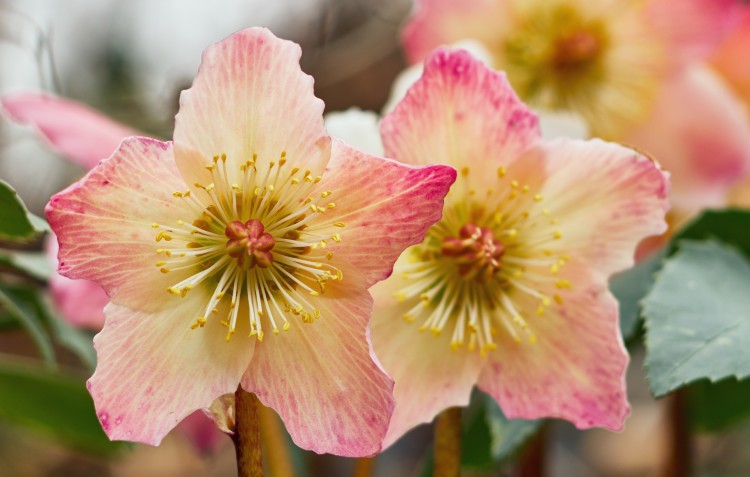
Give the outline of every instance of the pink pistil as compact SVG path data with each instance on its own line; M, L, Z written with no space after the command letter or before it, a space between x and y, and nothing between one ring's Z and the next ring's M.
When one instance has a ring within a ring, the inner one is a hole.
M256 265L262 268L266 268L272 264L273 258L271 251L275 245L275 240L271 234L264 232L264 226L258 219L251 219L244 223L240 221L233 221L228 223L225 229L225 233L228 239L226 246L230 256L236 258L240 267L245 270L252 268Z
M495 239L493 231L488 228L481 228L474 224L468 223L459 230L459 237L445 237L441 249L443 255L455 258L459 273L463 278L473 278L481 273L480 277L490 277L501 268L501 257L506 248L503 243Z

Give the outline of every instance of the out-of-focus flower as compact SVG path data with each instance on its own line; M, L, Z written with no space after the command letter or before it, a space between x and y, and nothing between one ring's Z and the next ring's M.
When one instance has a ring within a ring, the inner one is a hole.
M719 45L711 54L710 63L744 100L750 108L750 64L747 60L750 49L750 6L745 6L739 20L727 37Z
M725 203L729 187L750 172L750 125L741 118L726 87L696 71L695 66L706 58L734 25L741 6L736 0L650 0L639 2L622 0L421 0L404 31L404 46L411 61L419 61L434 47L469 37L482 42L490 52L493 66L507 72L510 81L522 99L544 110L571 111L585 118L592 134L633 146L659 160L666 169L672 171L673 204L684 215ZM702 113L695 113L696 104Z
M431 228L422 244L409 248L396 263L393 276L372 288L377 303L372 328L374 350L395 382L396 409L389 428L386 446L417 424L430 421L442 408L466 404L474 384L497 400L507 416L525 418L560 417L582 428L597 426L620 429L628 412L624 376L628 359L619 331L617 302L606 288L609 275L632 265L635 246L643 237L664 232L668 189L667 175L651 160L627 148L597 140L541 140L536 116L516 97L503 74L492 71L464 51L439 50L426 60L425 72L400 105L380 123L386 154L412 165L433 162L454 165L461 173L446 199L442 220Z
M102 114L76 102L44 93L18 93L6 95L2 99L2 106L11 118L20 123L30 125L38 129L40 134L57 153L89 169L97 165L99 161L110 156L124 137L137 135L136 131L114 121Z
M103 331L95 338L99 364L88 384L101 422L110 438L157 444L166 433L193 410L208 407L215 398L234 391L239 384L279 413L296 443L303 448L349 456L372 455L380 449L393 405L392 382L372 356L367 329L373 302L366 288L389 275L393 262L406 246L420 241L427 229L439 219L443 198L456 174L447 166L412 167L368 155L329 138L322 121L323 103L313 96L312 79L299 69L300 47L277 38L265 29L248 29L207 49L193 86L182 94L173 142L128 137L114 154L80 181L51 199L46 214L60 241L60 272L70 277L94 280L103 286L111 298Z

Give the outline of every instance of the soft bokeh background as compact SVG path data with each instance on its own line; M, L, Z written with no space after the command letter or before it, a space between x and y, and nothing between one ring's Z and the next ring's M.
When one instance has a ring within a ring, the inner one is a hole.
M387 99L392 81L405 65L398 39L399 28L411 8L410 0L214 0L210 2L175 0L2 0L0 4L0 92L44 90L82 101L137 129L165 138L171 134L179 92L190 85L205 47L239 29L257 25L268 26L276 35L299 42L303 47L302 67L316 79L316 94L324 100L330 112L354 106L378 111ZM86 455L36 433L0 423L0 476L235 476L234 449L226 438L216 451L205 456L195 452L185 437L173 432L159 448L135 445L110 457ZM634 412L621 435L602 431L577 432L569 425L554 423L544 432L549 444L545 463L551 476L639 476L662 475L670 446L665 405L650 398L643 376L641 352L636 350L629 381ZM41 214L48 197L81 176L83 170L54 155L31 130L0 120L0 177L17 189L32 211ZM750 476L750 454L747 447L750 427L739 425L729 434L700 436L695 447L699 476ZM374 470L377 477L420 475L431 434L424 425L378 459ZM297 452L298 467L306 467L310 476L352 475L353 461ZM27 336L20 331L0 334L0 353L35 358L35 349ZM83 368L73 355L59 349L61 360L71 367ZM516 475L511 465L505 469L476 475Z

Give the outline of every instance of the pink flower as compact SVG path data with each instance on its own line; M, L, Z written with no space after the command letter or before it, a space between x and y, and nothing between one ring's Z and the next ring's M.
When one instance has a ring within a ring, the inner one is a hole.
M487 46L492 55L493 66L507 72L509 80L522 99L543 110L571 111L585 118L593 135L631 145L657 159L672 175L672 202L682 215L693 214L700 209L725 204L729 188L750 172L750 127L728 89L699 68L733 26L740 8L738 0L650 0L639 2L622 0L421 0L403 33L404 46L411 61L419 61L434 47L466 38L477 39Z
M456 174L449 166L411 167L362 153L326 136L322 119L323 103L313 96L312 79L299 70L300 47L277 38L263 28L242 31L207 49L193 86L182 95L172 143L137 137L125 139L117 151L80 181L51 199L46 214L60 241L60 272L69 277L90 279L102 285L111 298L103 331L95 339L99 366L88 384L102 425L110 438L157 444L166 433L193 410L208 407L215 398L234 391L239 384L279 413L296 443L303 448L349 456L374 455L380 448L393 406L392 383L370 351L368 324L373 302L366 288L389 275L393 262L405 247L421 240L427 228L439 219L442 200Z
M89 169L97 165L101 160L110 156L124 138L138 134L133 129L118 123L96 111L76 102L44 93L15 93L2 97L2 105L7 114L15 121L35 127L54 150L63 156Z
M621 146L597 140L541 139L536 116L516 97L504 75L491 70L464 51L439 50L426 60L424 75L392 113L384 118L380 128L387 154L409 164L442 163L456 167L461 174L446 198L442 221L431 228L422 244L409 248L396 263L393 276L372 288L377 303L372 328L374 350L395 383L396 407L384 445L388 445L418 423L429 422L443 408L465 405L474 384L497 400L506 415L512 418L561 417L581 428L597 426L620 430L629 411L624 378L628 357L619 331L617 302L607 289L608 276L632 265L635 246L643 237L664 232L668 189L667 175L652 160Z

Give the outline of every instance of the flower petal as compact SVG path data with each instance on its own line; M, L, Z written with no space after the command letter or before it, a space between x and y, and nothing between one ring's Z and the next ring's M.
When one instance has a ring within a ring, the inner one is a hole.
M668 43L667 48L670 61L684 64L688 61L705 58L720 42L734 25L739 14L740 2L733 0L649 0L644 7L644 18Z
M381 116L391 112L406 95L410 87L419 80L423 73L423 64L421 61L404 69L393 81L389 97L381 111ZM451 43L449 48L465 50L474 57L480 60L490 67L493 61L492 54L485 45L475 40L470 39L466 39Z
M393 381L385 374L371 349L368 323L372 310L372 299L364 287L363 279L353 269L344 269L344 280L331 287L313 303L320 311L320 317L312 324L294 324L289 331L279 336L270 336L258 345L252 362L242 381L243 388L250 392L255 392L261 401L279 413L296 445L320 453L329 453L349 457L370 456L380 451L394 404L392 393Z
M331 161L321 184L321 188L332 190L335 207L332 217L320 216L320 220L334 220L343 222L345 226L340 230L341 242L333 244L332 251L352 265L365 279L366 288L391 274L393 264L405 248L421 241L429 228L442 217L443 200L456 176L454 169L444 166L413 167L389 160L372 156L352 148L340 141L334 141Z
M86 280L72 280L55 273L50 278L49 285L51 297L57 309L65 320L73 326L89 328L97 331L101 329L104 323L104 315L103 310L109 301L109 298L101 287L96 283ZM58 248L57 238L52 234L45 240L45 253L49 261L57 268L58 264L57 258Z
M54 150L63 156L89 169L94 167L99 161L110 156L125 137L139 134L125 125L119 124L98 112L82 104L45 93L18 93L2 96L2 106L14 121L36 127L41 135L47 140Z
M187 438L195 448L195 449L204 454L208 454L214 451L221 443L225 438L223 432L218 429L216 424L213 419L205 414L204 411L199 410L191 414L177 425L177 430Z
M487 362L479 379L478 387L497 400L507 417L532 419L544 417L557 417L570 421L579 428L600 426L619 431L630 410L626 394L625 373L629 359L622 340L618 323L618 305L599 274L573 261L566 266L566 275L575 287L564 295L564 305L547 309L544 316L538 317L529 323L536 337L536 344L516 343L503 333L496 350L488 353ZM522 303L523 296L515 299L519 307L532 310L537 307L533 298L526 297L530 303Z
M484 361L476 351L472 352L465 347L452 352L450 344L452 334L445 332L436 337L431 333L419 333L417 324L408 324L401 318L413 304L396 303L392 296L393 292L402 288L406 283L401 277L393 276L370 289L375 299L376 306L372 322L372 337L373 347L385 370L395 380L394 391L396 406L383 445L385 449L415 426L432 421L437 414L448 407L468 405L471 391L478 379Z
M710 63L730 84L746 103L750 105L750 62L745 61L750 50L750 6L745 6L740 19L732 31L712 54Z
M664 217L669 205L667 198L669 189L668 174L662 171L655 162L625 147L595 139L587 141L558 139L541 144L532 154L540 154L546 158L548 177L540 192L544 199L537 203L538 209L547 209L555 224L550 226L550 235L559 235L559 239L551 241L545 247L562 254L568 254L581 258L606 278L613 273L632 266L635 248L642 239L665 232L666 228ZM528 163L535 168L535 162L528 157L516 164Z
M235 390L253 355L255 340L246 338L249 332L246 319L238 321L237 336L227 342L223 341L226 331L218 319L209 320L203 329L191 330L192 319L208 300L209 290L195 289L176 305L156 313L132 310L112 303L105 309L106 323L103 330L94 339L98 361L97 370L87 383L103 428L111 440L126 440L155 445L179 422L197 409L208 408L216 397Z
M651 155L671 173L672 183L672 201L675 206L685 209L694 210L712 206L722 206L725 202L728 189L750 171L750 123L741 105L728 88L706 68L694 67L677 76L662 88L650 118L625 138L627 142Z
M229 178L239 177L240 165L258 155L258 175L265 175L269 162L279 160L283 151L291 167L309 169L316 175L321 173L328 159L330 145L325 131L322 117L324 104L313 95L313 79L301 71L299 64L301 49L296 43L276 38L269 30L262 28L251 28L236 33L204 50L200 68L191 88L182 92L174 133L175 157L187 183L201 182L207 185L209 175L204 167L216 155L227 154Z
M476 39L487 45L496 44L513 20L511 2L507 0L466 0L462 1L448 0L420 0L413 14L403 32L403 45L411 64L422 60L436 47L469 38Z
M187 188L174 164L171 143L136 137L126 139L112 157L104 161L82 179L51 199L46 210L47 217L59 240L59 273L70 278L81 278L98 282L118 304L153 310L164 303L165 289L179 280L180 271L164 275L154 264L162 258L156 252L158 246L153 223L172 225L179 219L192 220L197 213L171 194Z
M540 136L536 115L517 98L503 73L494 72L464 50L437 50L426 60L423 76L411 89L403 101L381 121L381 131L387 156L412 164L434 163L451 165L460 170L483 160L497 165L508 164Z

